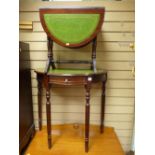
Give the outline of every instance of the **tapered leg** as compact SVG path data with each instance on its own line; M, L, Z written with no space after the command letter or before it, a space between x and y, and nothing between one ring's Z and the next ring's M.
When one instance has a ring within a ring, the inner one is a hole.
M85 86L86 92L86 100L85 115L85 152L88 152L89 146L89 126L90 112L90 84L86 84Z
M39 130L43 129L42 128L42 80L40 76L38 75L37 74L38 86L38 112L39 120L38 118L39 123L38 121L39 126Z
M105 81L103 81L102 84L102 90L101 103L101 120L100 129L100 133L103 133L104 129L104 118L105 104Z
M47 84L46 89L46 110L47 122L47 126L48 140L48 148L50 149L52 145L51 129L51 111L50 96L50 88L49 84Z

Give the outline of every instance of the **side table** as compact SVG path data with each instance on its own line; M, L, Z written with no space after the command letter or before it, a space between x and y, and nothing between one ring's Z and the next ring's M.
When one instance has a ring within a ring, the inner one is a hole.
M102 94L101 105L100 132L103 133L104 127L104 120L105 100L105 86L107 78L107 74L106 71L97 71L95 72L91 70L73 70L75 71L69 70L58 70L54 69L56 70L51 70L47 73L46 73L42 70L36 70L38 83L38 103L39 123L39 130L41 130L42 126L42 107L41 98L42 90L42 86L45 87L46 91L46 109L47 123L48 143L48 147L51 148L52 144L51 125L51 112L50 93L50 88L52 84L62 85L66 86L77 85L82 85L85 87L86 93L85 115L85 152L88 152L89 146L89 130L90 110L90 95L91 85L94 83L101 82L102 84Z

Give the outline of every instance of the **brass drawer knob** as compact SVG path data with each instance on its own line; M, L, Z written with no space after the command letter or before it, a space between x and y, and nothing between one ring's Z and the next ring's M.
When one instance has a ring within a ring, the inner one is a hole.
M88 81L92 81L92 77L88 77Z
M66 79L65 78L65 82L68 82L70 80Z

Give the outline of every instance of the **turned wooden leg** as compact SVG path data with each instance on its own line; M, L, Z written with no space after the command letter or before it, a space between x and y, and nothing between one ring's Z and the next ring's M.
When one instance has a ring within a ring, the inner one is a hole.
M51 129L51 111L50 96L50 88L49 84L47 84L46 89L46 109L47 123L47 127L48 141L48 148L50 149L52 145Z
M85 115L85 152L88 152L89 146L89 126L90 112L90 84L86 84L85 86L86 92L86 100Z
M38 86L38 116L39 120L38 118L39 130L43 129L42 128L42 80L40 76L38 75L37 74Z
M100 133L103 133L104 129L104 118L105 104L105 86L106 82L104 80L102 83L102 90L101 103L101 120L100 129Z

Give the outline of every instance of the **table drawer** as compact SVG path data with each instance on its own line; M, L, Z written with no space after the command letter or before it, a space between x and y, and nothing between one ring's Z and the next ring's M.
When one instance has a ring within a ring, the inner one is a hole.
M66 85L74 85L85 84L86 82L86 77L79 76L71 77L66 76L66 77L55 76L51 76L49 79L50 84L51 83L59 84L63 85L61 84Z

